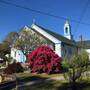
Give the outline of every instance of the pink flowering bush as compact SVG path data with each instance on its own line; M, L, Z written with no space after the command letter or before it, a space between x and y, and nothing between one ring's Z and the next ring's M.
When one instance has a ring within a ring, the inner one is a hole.
M31 71L31 72L44 73L56 73L61 72L61 63L62 59L56 54L55 53L52 49L47 46L43 46L36 48L32 53L28 54L28 61Z

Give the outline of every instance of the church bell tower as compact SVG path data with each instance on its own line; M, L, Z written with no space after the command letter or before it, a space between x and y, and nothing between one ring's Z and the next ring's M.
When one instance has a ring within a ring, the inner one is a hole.
M65 37L70 40L72 40L71 29L71 27L68 20L67 19L64 25L64 37Z

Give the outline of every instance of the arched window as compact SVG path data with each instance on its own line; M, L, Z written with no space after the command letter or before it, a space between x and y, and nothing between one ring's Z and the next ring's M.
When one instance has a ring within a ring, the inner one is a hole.
M65 30L66 33L68 33L68 27L66 27Z

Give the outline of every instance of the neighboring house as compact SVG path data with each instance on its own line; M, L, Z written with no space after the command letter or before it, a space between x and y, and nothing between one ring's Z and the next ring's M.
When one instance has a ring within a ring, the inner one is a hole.
M90 59L90 48L85 50L88 52L89 56L89 61Z
M15 48L11 48L11 57L18 62L25 63L26 59L26 57L21 50Z
M30 26L32 27L25 26L26 30L31 30L37 33L38 34L51 42L48 46L50 46L60 57L64 57L66 54L69 58L73 53L77 53L80 48L81 48L79 44L81 42L75 42L73 39L73 37L71 33L71 27L68 21L66 21L64 27L64 36L60 35L56 33L46 29L36 24L35 23ZM11 57L12 57L18 61L19 62L25 62L26 58L22 52L21 51L14 48L11 48ZM89 54L90 57L90 46L87 50L85 47L86 50Z
M77 42L77 45L81 47L88 52L89 56L89 61L90 59L90 40L86 40L86 41L83 40L80 42L81 41Z

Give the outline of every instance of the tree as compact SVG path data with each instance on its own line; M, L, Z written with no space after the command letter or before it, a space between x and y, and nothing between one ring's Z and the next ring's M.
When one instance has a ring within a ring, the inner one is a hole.
M15 43L19 36L17 32L12 32L8 33L6 37L2 43L1 42L0 49L0 57L4 59L6 61L8 62L6 63L11 62L12 58L10 56L10 50L11 48Z
M25 55L29 54L27 53L33 51L35 48L43 44L47 43L47 40L41 37L36 33L31 30L27 30L23 29L20 33L19 35L19 39L16 41L15 46L19 47Z
M8 42L11 47L14 43L15 45L16 40L18 39L19 35L17 32L12 32L8 33L8 35L6 37L4 41Z
M55 53L52 49L47 46L41 46L37 48L32 52L33 53L28 54L28 61L31 71L31 72L46 73L56 73L61 72L61 63L62 59L56 54Z
M3 62L4 63L0 64L2 67L3 65L7 66L10 61L11 63L11 60L9 56L10 56L10 47L8 42L4 41L0 44L0 59L1 57Z
M10 54L10 50L9 43L5 41L1 43L0 46L0 57L4 59L5 61L7 59L6 55L9 54Z
M68 81L72 84L72 88L75 89L76 87L75 86L76 80L80 78L82 73L84 73L87 69L87 68L89 65L89 59L88 54L84 51L80 51L82 52L78 52L80 53L78 54L73 55L69 60L66 56L64 59L62 63L63 67L68 69L68 70L64 75L67 80L70 80Z

